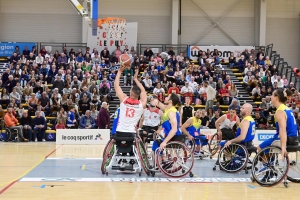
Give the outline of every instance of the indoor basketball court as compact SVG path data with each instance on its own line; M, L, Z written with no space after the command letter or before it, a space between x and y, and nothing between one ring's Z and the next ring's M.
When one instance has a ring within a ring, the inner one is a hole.
M300 22L293 14L300 12L300 4L295 0L290 4L288 0L274 0L274 6L270 0L238 0L222 1L214 0L210 2L202 0L155 0L151 1L139 0L118 1L106 0L56 0L53 6L48 0L46 6L41 2L45 0L24 2L36 10L35 15L28 15L18 0L10 0L14 6L10 6L9 1L0 0L0 25L7 29L0 32L1 40L17 41L21 34L27 34L21 30L16 34L9 35L18 31L11 26L13 21L9 21L16 14L15 22L21 19L22 23L39 18L47 23L36 23L41 27L47 27L47 33L67 30L61 36L47 35L48 42L42 36L38 36L39 46L46 46L47 50L55 51L61 47L60 36L65 42L61 43L75 49L88 47L115 51L118 46L137 47L140 53L150 47L156 53L166 53L171 46L178 54L184 50L196 64L198 50L203 47L214 49L219 45L231 47L230 51L239 52L246 48L262 47L269 43L277 42L277 48L281 47L286 50L286 57L296 66L299 62L292 58L298 57L295 52L300 51L294 39L300 36L289 35ZM251 167L247 172L243 169L236 173L227 173L218 166L214 169L218 154L201 159L193 157L192 176L187 175L179 178L167 176L162 173L146 174L142 169L142 173L107 169L106 175L101 168L106 145L110 140L110 131L90 131L82 129L67 131L46 130L47 136L52 141L42 142L0 142L0 199L26 199L30 200L41 199L97 199L101 200L136 199L148 200L153 199L204 200L227 199L234 200L247 199L256 200L299 199L300 184L288 181L288 187L281 182L273 187L263 187L251 179ZM275 131L264 130L259 133L266 137L273 137ZM121 54L121 61L131 64L131 57L125 54ZM281 14L279 9L283 1L289 4ZM58 23L56 30L47 25L51 23L50 19ZM28 33L30 40L34 40L36 29ZM88 137L90 133L92 139L88 142L75 139ZM220 47L224 56L228 53L228 49ZM290 160L298 162L299 157L297 153L298 158L290 156ZM290 23L286 23L285 14L291 19ZM216 129L211 129L211 135L215 134ZM266 6L267 2L271 5L269 11ZM126 59L122 61L122 55L126 55ZM261 138L256 142L260 142L267 138ZM64 17L63 22L59 23L59 19ZM51 7L47 14L48 3ZM218 45L209 46L217 41ZM282 34L275 35L277 32L285 32ZM113 104L111 108L118 109ZM61 1L65 1L60 8ZM119 4L122 9L116 8ZM240 75L239 82L243 80ZM204 28L200 32L196 30ZM53 120L57 117L49 117ZM278 40L279 36L284 39ZM233 27L237 24L238 28Z

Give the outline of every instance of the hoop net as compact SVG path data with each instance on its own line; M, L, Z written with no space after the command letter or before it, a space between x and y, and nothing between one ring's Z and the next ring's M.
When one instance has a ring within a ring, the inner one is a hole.
M114 39L118 39L122 38L123 33L125 30L126 20L122 18L105 18L103 19L99 19L98 22L98 26L99 26L101 30L102 28L101 24L105 24L109 27L107 27L107 31L108 37Z

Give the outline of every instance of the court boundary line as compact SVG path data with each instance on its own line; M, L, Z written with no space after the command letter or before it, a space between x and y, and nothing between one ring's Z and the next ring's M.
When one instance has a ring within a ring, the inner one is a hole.
M0 192L0 194L2 194L17 182L19 181L30 172L45 160L58 149L62 146L64 145L60 145L60 146L54 149L54 150L44 157L40 155L37 155L41 157L42 157L40 161L29 169L30 170L25 171L22 175L18 176L17 178L10 181L5 182L1 184L0 185L1 186L8 184L8 185L3 188Z

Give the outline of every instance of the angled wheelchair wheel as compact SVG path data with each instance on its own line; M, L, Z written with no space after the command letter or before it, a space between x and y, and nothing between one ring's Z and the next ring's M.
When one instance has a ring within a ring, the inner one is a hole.
M174 178L180 178L190 174L191 171L193 167L194 161L194 157L193 152L191 152L189 148L183 143L175 141L173 141L168 143L164 149L160 151L158 148L156 152L155 153L157 154L155 154L157 166L162 173L169 177Z
M222 148L219 153L218 156L219 165L220 169L226 172L231 173L236 173L240 171L246 167L248 162L248 152L245 146L238 144L231 144L230 146Z
M289 157L284 157L283 161L282 159L281 150L282 149L276 146L271 146L263 149L254 157L252 167L252 177L259 185L264 186L274 186L281 182L286 176L288 172L289 168Z
M190 140L187 138L186 137L185 144L188 148L189 148L191 152L194 152L195 150L196 145L194 140Z
M101 168L102 174L105 174L107 171L107 165L108 167L110 163L115 152L113 151L115 151L114 144L115 146L115 142L112 138L108 144L106 148L106 150L104 154L102 163Z
M300 183L300 156L299 152L289 152L289 156L290 164L289 170L287 174L287 180L288 180L295 183Z
M103 154L102 158L104 158L107 148L109 145L112 139L110 139L106 145L103 151Z
M219 133L214 134L213 136L210 140L208 146L209 144L209 150L211 154L211 156L214 156L218 151L220 147L220 142L221 140L218 134Z
M150 175L150 171L149 170L150 166L148 158L148 156L147 152L143 143L140 139L136 139L136 145L139 158L141 162L142 167L144 171L148 176Z

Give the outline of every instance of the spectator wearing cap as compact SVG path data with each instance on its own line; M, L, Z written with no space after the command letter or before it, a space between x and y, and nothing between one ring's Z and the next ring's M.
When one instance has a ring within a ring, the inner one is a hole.
M99 129L106 129L110 128L110 117L109 113L107 109L107 104L106 102L102 102L102 105L99 113L97 119L97 125Z
M91 117L90 112L90 110L86 110L85 115L83 115L80 119L79 128L82 129L94 129L95 127L96 126L95 121L93 117Z

